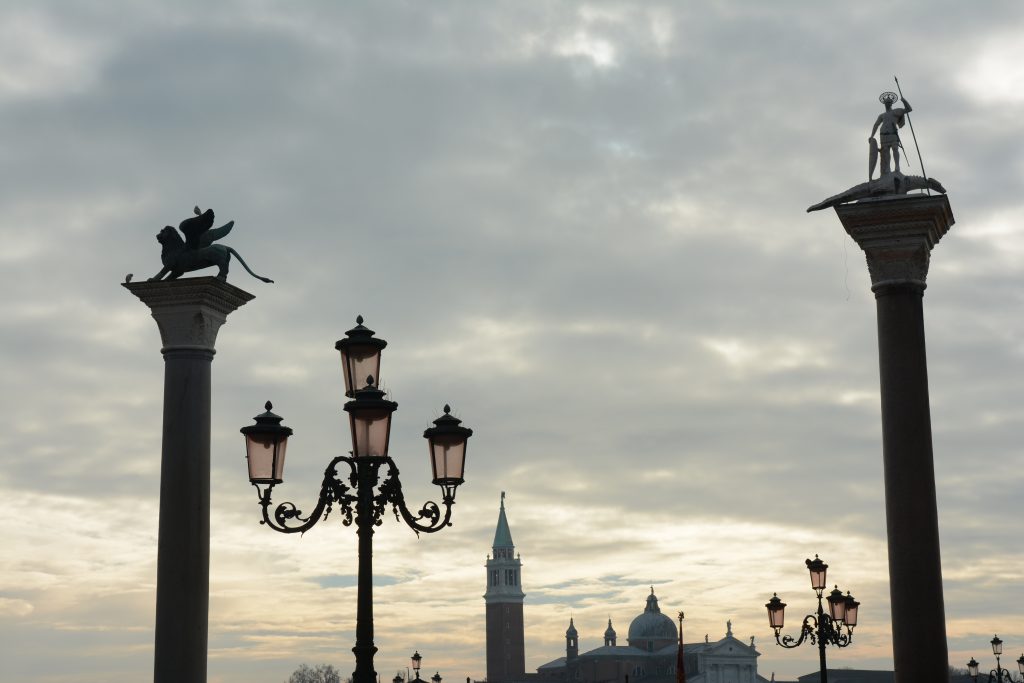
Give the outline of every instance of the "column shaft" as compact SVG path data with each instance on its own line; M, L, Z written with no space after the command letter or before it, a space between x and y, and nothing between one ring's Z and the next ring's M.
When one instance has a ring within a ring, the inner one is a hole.
M154 683L174 683L206 680L208 625L210 509L210 417L212 352L166 350L165 369L158 550Z
M893 285L876 288L880 373L884 473L894 660L898 683L919 683L948 680L948 656L945 626L935 480L933 458L921 287L910 285Z
M935 478L932 447L922 300L932 249L954 222L947 196L895 196L838 205L834 208L845 229L864 251L876 298L883 441L883 457L894 661L896 683L941 683L949 681Z
M206 683L208 632L210 511L211 372L217 333L229 314L254 296L213 276L168 281L125 283L125 287L148 306L160 330L165 364L157 570L154 683Z

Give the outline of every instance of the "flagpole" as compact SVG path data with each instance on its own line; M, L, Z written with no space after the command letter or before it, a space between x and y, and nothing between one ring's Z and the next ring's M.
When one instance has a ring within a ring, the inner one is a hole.
M676 683L686 683L683 636L682 623L684 616L684 612L680 611L678 614L679 628L679 638L677 655L676 674Z
M919 162L922 170L922 175L927 182L928 177L923 164L923 160L921 156L918 143L916 139L916 134L909 113L906 113L907 120L911 130L916 150L919 158ZM896 84L901 100L903 99L902 93L898 79L894 74L894 80ZM926 192L930 197L930 190L928 187L926 182L925 186Z

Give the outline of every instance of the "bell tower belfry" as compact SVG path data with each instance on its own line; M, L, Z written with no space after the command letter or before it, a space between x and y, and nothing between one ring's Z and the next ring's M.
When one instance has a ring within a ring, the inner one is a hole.
M504 507L505 492L503 491L491 556L487 560L487 588L484 596L486 607L486 666L488 683L521 679L525 673L525 656L523 610L524 594L521 587L521 562L515 551Z

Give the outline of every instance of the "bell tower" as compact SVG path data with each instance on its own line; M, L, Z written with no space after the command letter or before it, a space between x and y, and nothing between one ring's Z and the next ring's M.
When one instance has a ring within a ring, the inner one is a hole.
M578 632L574 625L574 621L572 617L570 619L570 624L565 634L566 640L566 661L567 663L577 659L579 650Z
M487 588L484 596L486 607L486 658L487 678L489 683L521 679L525 673L525 656L523 610L524 594L521 587L521 562L515 551L504 507L505 492L502 492L499 514L491 555L487 560Z

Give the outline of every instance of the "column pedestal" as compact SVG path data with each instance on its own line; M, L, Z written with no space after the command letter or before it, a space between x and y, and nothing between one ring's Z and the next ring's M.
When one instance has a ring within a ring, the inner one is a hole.
M209 590L211 365L217 333L228 314L255 297L213 276L169 281L128 283L122 284L149 307L161 333L165 364L158 551L154 675L155 683L202 683L206 682Z
M923 316L923 297L931 250L955 221L946 195L896 197L839 205L834 207L845 229L865 252L876 300L878 330L886 512L894 658L896 683L936 683L949 680L947 643L945 626Z

